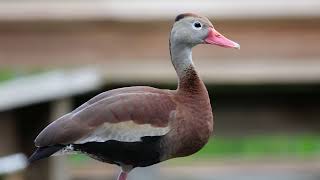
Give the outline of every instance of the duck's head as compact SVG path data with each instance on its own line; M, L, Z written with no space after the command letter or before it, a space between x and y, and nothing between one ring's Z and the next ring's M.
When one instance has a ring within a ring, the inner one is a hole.
M177 16L171 32L170 41L173 43L183 45L190 46L192 47L199 44L209 44L216 45L224 47L241 49L239 44L228 39L222 35L217 31L215 29L210 21L205 17L190 13L185 13Z

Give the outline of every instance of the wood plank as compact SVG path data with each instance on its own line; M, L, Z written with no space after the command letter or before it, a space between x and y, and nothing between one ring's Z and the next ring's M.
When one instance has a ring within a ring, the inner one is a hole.
M48 20L83 20L106 19L113 19L131 21L171 19L179 13L184 12L197 12L221 19L243 19L293 17L318 17L320 14L320 2L316 0L301 1L279 0L277 1L273 0L260 2L252 0L230 1L218 1L204 0L200 2L189 0L183 2L183 7L179 0L148 1L149 0L123 0L119 1L115 0L102 1L96 0L91 1L6 1L0 2L0 21L19 21Z
M170 31L171 23L167 21L161 22L151 22L137 23L121 22L102 21L98 22L62 22L50 23L46 22L30 23L0 23L0 63L2 67L9 66L29 66L33 67L66 66L106 63L117 61L124 60L128 63L136 63L136 61L147 61L155 59L169 59L168 42L168 35ZM320 41L320 19L312 20L298 20L234 21L214 21L215 26L222 33L241 44L241 50L239 51L206 45L196 47L193 54L196 59L206 59L212 61L224 61L230 59L238 59L238 61L247 61L258 62L272 59L294 61L313 59L319 58L320 56L318 45Z
M276 59L266 59L263 61L253 62L255 61L239 61L236 59L230 59L223 61L195 60L196 67L205 83L218 84L267 84L314 84L320 82L320 61L317 59L304 59L288 62L285 62L290 60ZM141 82L160 83L177 83L177 78L173 68L171 66L170 62L163 63L159 61L152 61L138 62L130 64L125 63L125 61L119 62L109 63L102 67L100 65L101 72L105 72L106 83L137 83Z

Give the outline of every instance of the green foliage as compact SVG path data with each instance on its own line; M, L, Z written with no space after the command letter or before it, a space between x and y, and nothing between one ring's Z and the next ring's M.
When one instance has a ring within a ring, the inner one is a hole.
M12 70L4 69L0 69L0 82L1 82L14 78L15 75L14 74Z
M302 158L316 156L320 155L320 137L311 135L306 135L302 136L253 136L249 137L237 138L215 137L211 139L205 147L193 156L204 157L225 157L229 156L250 157L268 157L273 156L300 157Z
M32 75L39 74L49 71L49 69L42 69L38 68L28 69L18 69L2 68L4 69L0 69L0 83L9 80L11 80L18 77L23 77Z
M77 154L75 155L70 155L69 157L69 161L74 165L80 165L85 164L85 162L89 160L89 157L83 154Z

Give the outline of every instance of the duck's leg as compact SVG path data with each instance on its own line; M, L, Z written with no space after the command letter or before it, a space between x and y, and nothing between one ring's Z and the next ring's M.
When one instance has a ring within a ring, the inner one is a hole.
M127 180L127 177L128 173L124 171L121 170L121 171L118 177L118 180Z
M130 165L126 165L122 164L121 169L121 171L118 177L118 180L127 180L128 173L132 170L133 167Z

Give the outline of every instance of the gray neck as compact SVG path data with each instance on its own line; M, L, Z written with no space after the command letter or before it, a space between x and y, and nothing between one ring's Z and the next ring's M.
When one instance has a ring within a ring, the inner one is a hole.
M193 93L200 90L205 90L205 87L203 83L199 77L194 67L194 65L192 61L192 46L188 46L178 43L170 42L170 50L171 60L174 67L177 73L178 77L178 88L179 92L193 92Z
M173 42L170 41L170 50L171 60L174 67L177 73L179 80L179 82L185 77L188 70L189 69L194 69L194 66L192 60L192 47L191 47L181 44Z

